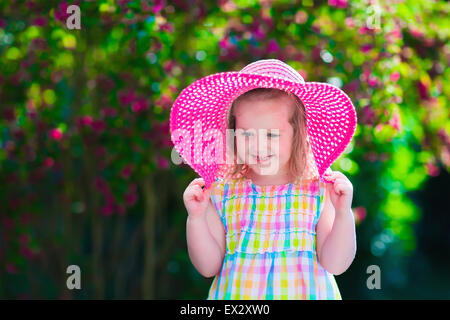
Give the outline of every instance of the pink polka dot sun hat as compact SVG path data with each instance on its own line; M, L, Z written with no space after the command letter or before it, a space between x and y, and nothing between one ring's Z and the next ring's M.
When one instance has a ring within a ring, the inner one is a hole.
M273 88L292 92L300 99L305 107L307 131L310 147L308 162L315 172L321 177L330 166L342 153L350 142L354 134L357 121L356 112L351 100L342 90L328 83L314 82L305 82L301 75L289 65L277 59L263 59L249 64L239 71L223 72L213 74L197 80L181 91L173 104L170 115L170 125L171 139L176 150L186 163L205 180L206 189L219 177L223 177L230 169L231 164L227 160L227 115L232 103L239 95L256 88Z

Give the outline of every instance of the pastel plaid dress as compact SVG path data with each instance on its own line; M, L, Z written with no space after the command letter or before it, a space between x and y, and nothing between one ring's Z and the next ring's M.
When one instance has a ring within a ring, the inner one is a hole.
M283 185L257 186L249 179L241 178L232 180L216 179L212 186L211 199L221 219L226 231L226 252L220 273L213 280L206 299L342 299L334 277L319 264L316 252L316 227L323 204L326 183L320 178L305 180L299 183L291 183Z

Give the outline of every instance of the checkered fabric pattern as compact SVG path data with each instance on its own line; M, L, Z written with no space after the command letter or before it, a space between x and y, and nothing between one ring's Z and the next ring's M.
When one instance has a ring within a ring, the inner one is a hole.
M321 178L305 180L301 182L275 186L257 186L250 179L240 178L234 180L218 178L212 185L211 199L221 219L226 231L226 253L221 271L212 282L207 299L342 299L333 275L326 271L318 262L316 252L316 227L323 204L325 191L325 183Z

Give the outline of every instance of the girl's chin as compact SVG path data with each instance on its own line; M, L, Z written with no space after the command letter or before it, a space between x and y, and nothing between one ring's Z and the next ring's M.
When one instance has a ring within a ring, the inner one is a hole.
M256 173L262 175L272 175L277 174L279 167L276 165L272 163L268 162L267 164L262 163L260 164L251 164L249 165L250 169L254 171Z

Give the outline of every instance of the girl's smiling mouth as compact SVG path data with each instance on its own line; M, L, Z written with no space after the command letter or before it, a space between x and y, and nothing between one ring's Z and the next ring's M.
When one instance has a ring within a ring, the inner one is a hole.
M252 156L257 162L258 163L266 162L267 161L273 157L273 155L268 155L270 156L262 157L256 156Z

